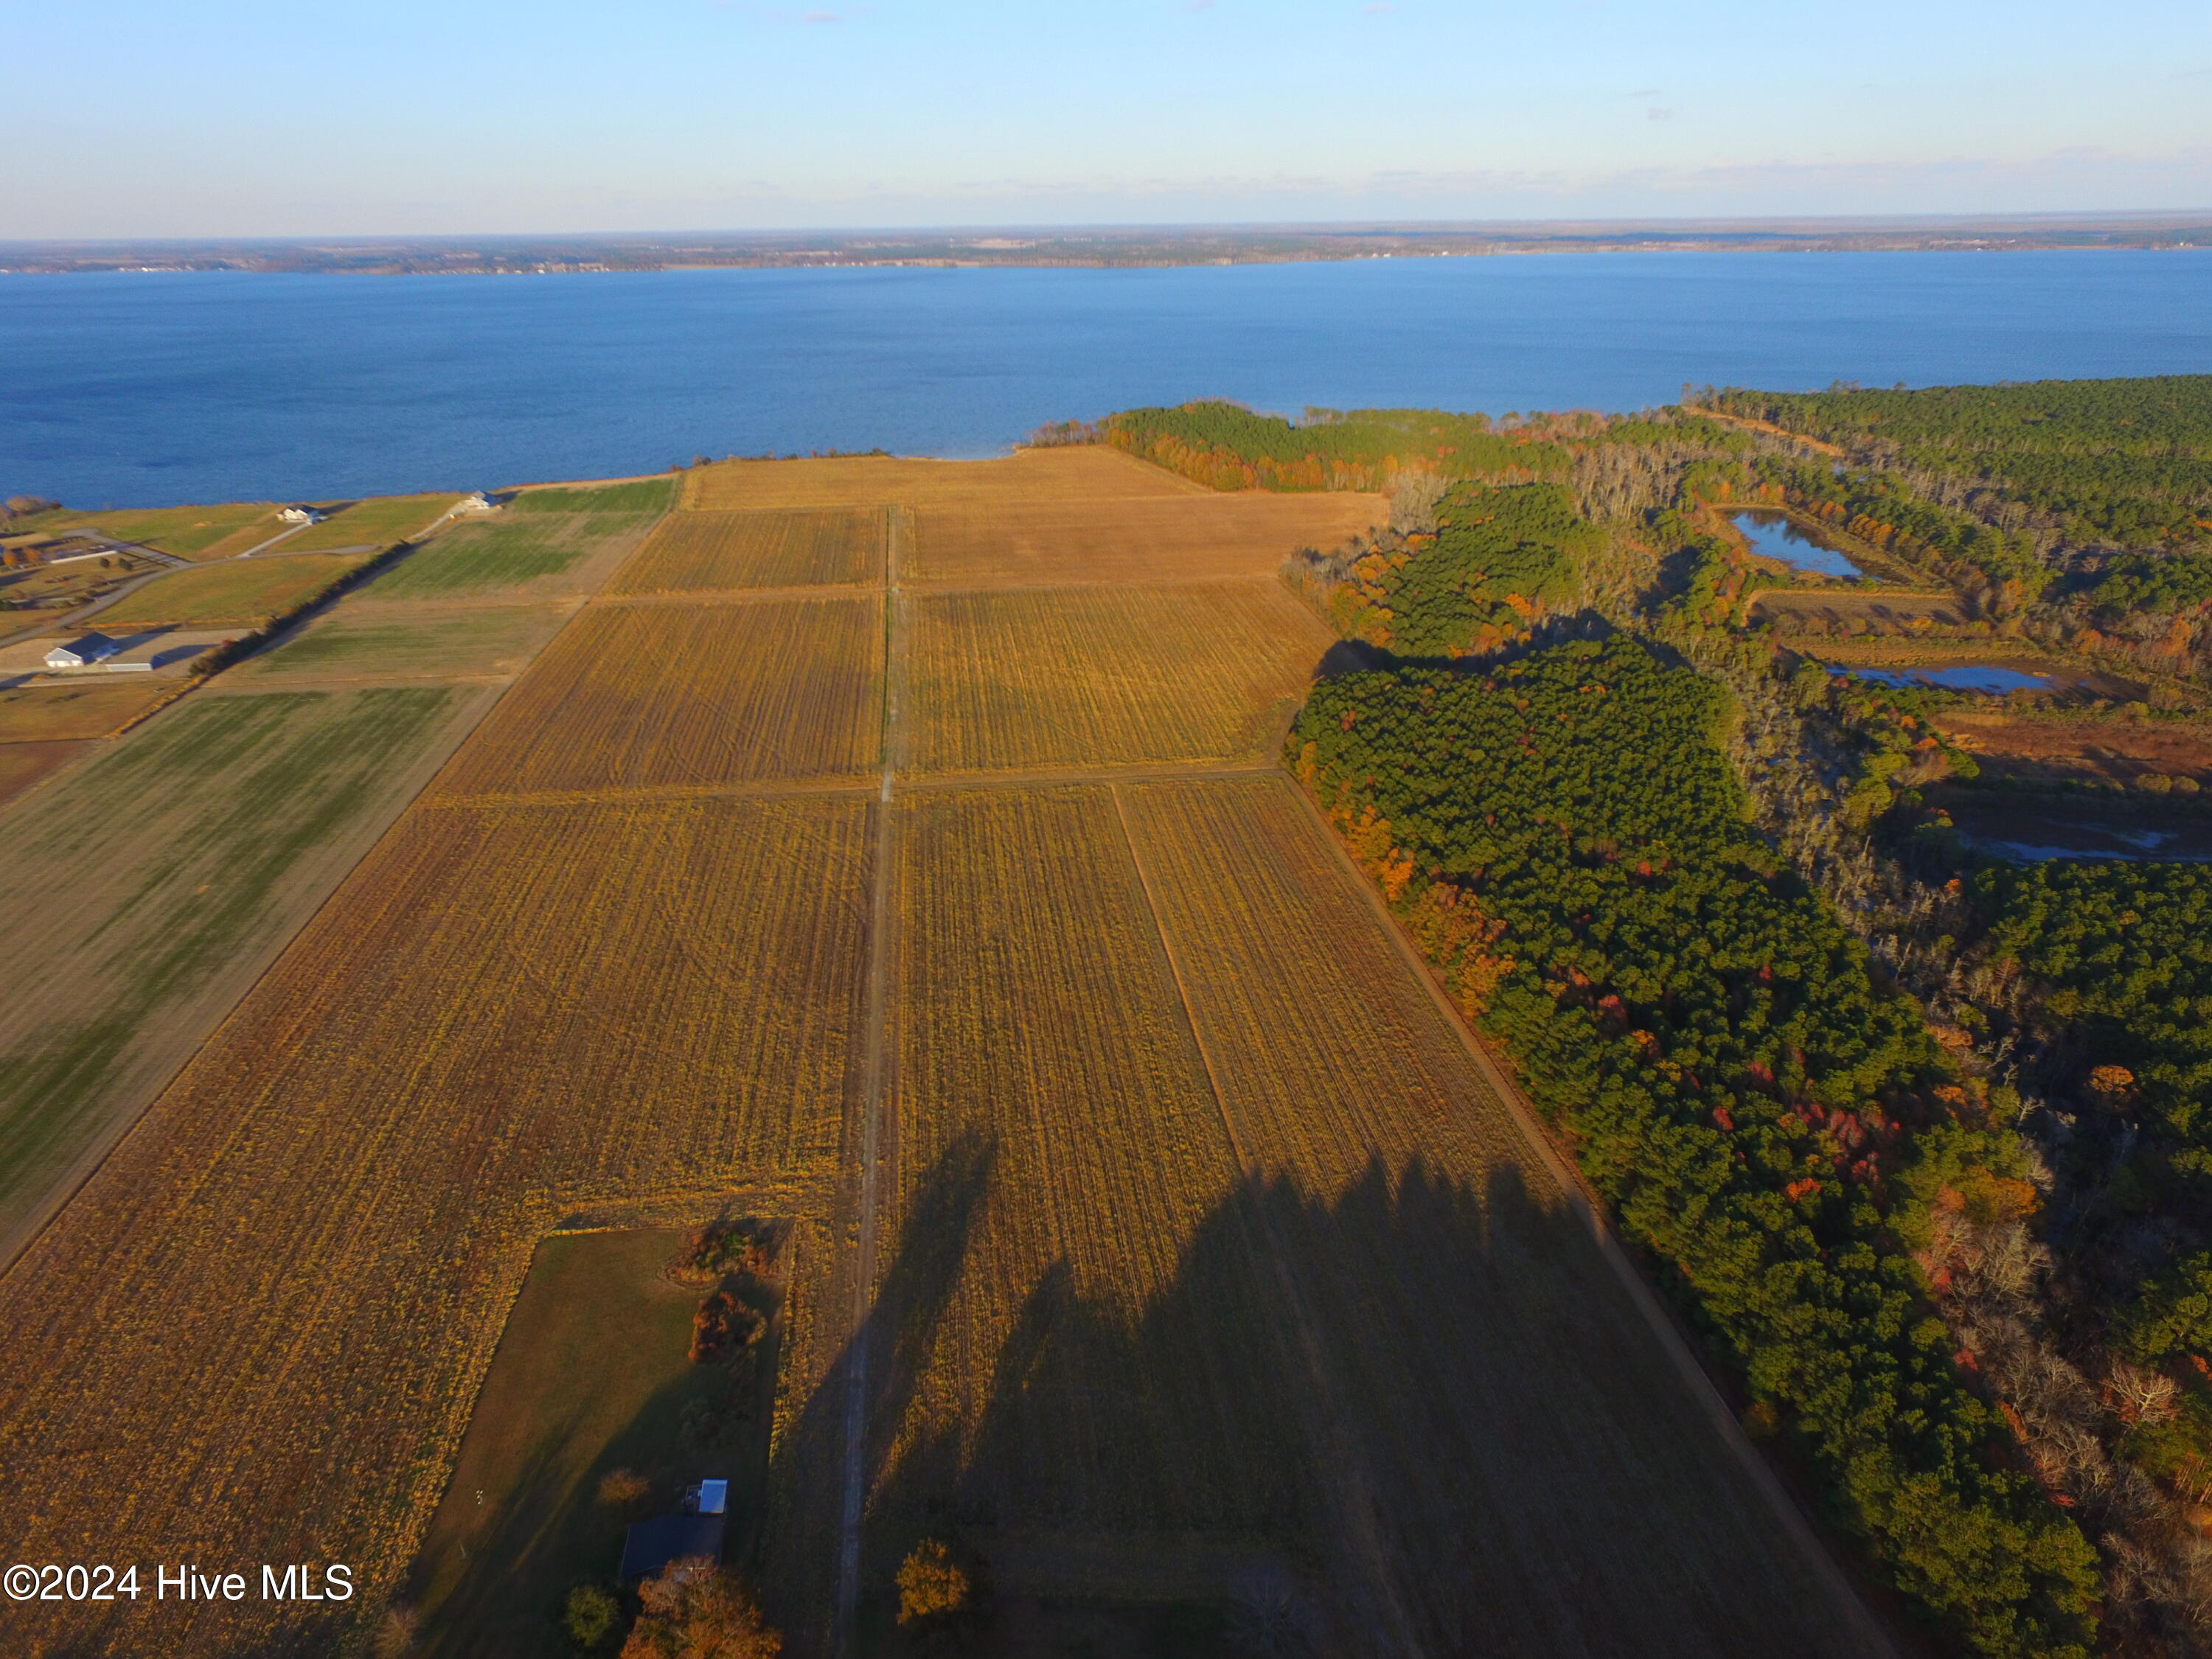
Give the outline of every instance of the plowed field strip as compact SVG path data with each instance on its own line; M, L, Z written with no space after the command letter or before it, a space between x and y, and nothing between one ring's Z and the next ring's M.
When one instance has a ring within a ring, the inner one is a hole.
M1277 1346L1237 1203L1240 1174L1105 790L1083 789L906 797L902 805L899 1152L879 1300L884 1331L869 1463L879 1472L868 1516L885 1548L931 1513L988 1511L1005 1528L1145 1532L1294 1528L1302 1512L1300 1469L1282 1440Z
M439 781L440 796L723 784L863 773L874 763L878 750L883 646L881 600L873 597L826 603L724 606L588 607L560 634Z
M0 1370L0 1551L11 1559L81 1559L120 1536L151 1559L287 1560L306 1547L360 1565L372 1603L390 1587L428 1516L535 1238L575 1206L659 1194L818 1184L839 1170L848 1133L845 1073L859 1013L868 848L866 809L855 801L798 801L410 815L375 852L0 1285L11 1363ZM161 1627L165 1653L328 1650L317 1610L259 1604L179 1614ZM98 1613L57 1614L45 1651L91 1651ZM126 1651L143 1639L137 1623L100 1640Z
M1090 587L911 596L914 768L922 773L1059 769L1144 763L1218 762L1260 757L1292 701L1304 692L1334 639L1275 582L1183 587Z
M867 457L728 462L689 470L684 476L683 507L691 511L853 507L874 507L898 501L917 507L984 502L1009 503L1042 500L1112 503L1161 497L1212 497L1213 491L1121 452L1101 446L1022 450L1009 457L980 462Z
M607 586L609 595L673 594L751 588L783 588L860 583L878 576L883 556L884 515L880 510L846 508L799 511L678 512L665 518Z
M1332 1374L1360 1380L1345 1394L1385 1554L1419 1648L1455 1652L1476 1629L1506 1650L1869 1654L1881 1646L1826 1561L1778 1516L1760 1480L1730 1455L1703 1392L1680 1370L1440 1008L1295 790L1276 780L1133 787L1123 792L1166 927L1184 965L1191 1008L1249 1158L1291 1178L1272 1194L1267 1220Z
M917 513L916 555L910 574L915 582L1101 582L1274 575L1282 561L1302 546L1332 550L1388 522L1388 503L1378 495L1250 492L1113 502L1010 501L921 507Z

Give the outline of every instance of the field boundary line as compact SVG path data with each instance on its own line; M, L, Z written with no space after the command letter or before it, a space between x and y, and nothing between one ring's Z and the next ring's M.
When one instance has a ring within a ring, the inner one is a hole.
M477 811L603 805L671 804L733 799L783 799L819 795L875 794L879 781L868 775L847 774L824 777L702 784L676 783L591 789L488 792L441 796L421 803L424 811Z
M998 580L978 577L918 578L908 583L919 595L933 598L990 592L1086 590L1105 587L1121 589L1180 589L1197 587L1281 586L1279 576L1272 569L1265 572L1231 573L1194 576L1159 575L1077 577L1066 575Z
M1297 1330L1298 1344L1323 1411L1318 1431L1333 1445L1334 1467L1340 1472L1338 1508L1378 1599L1393 1625L1398 1651L1416 1656L1422 1652L1398 1596L1378 1530L1372 1480L1361 1452L1345 1431L1347 1420L1316 1334L1317 1319L1286 1263L1287 1251L1263 1204L1258 1215L1264 1242L1246 1237L1264 1257ZM1261 1182L1264 1173L1246 1157L1229 1101L1195 1016L1181 962L1132 827L1120 786L1108 786L1129 859L1145 896L1158 941L1168 964L1188 1031L1201 1061L1218 1112L1242 1176L1248 1184Z
M823 603L872 597L882 592L881 584L873 580L843 583L803 584L769 587L736 587L667 591L647 593L599 593L591 597L590 604L603 608L649 608L676 606L719 607L773 603Z
M1557 1182L1568 1207L1588 1231L1633 1304L1809 1569L1838 1601L1867 1650L1885 1659L1903 1659L1897 1645L1859 1593L1795 1498L1753 1443L1683 1332L1628 1255L1606 1212L1552 1142L1534 1108L1472 1028L1407 936L1368 877L1358 867L1312 796L1279 769L1275 775L1301 802L1334 854L1339 866L1358 889L1397 952L1428 994L1539 1161Z
M872 1309L882 1176L880 1166L889 1066L888 1035L896 851L895 791L901 708L897 540L901 507L883 509L884 698L879 737L880 771L870 899L869 958L867 969L860 1211L847 1392L843 1412L843 1462L837 1581L831 1651L846 1659L855 1650L866 1492L870 1320Z

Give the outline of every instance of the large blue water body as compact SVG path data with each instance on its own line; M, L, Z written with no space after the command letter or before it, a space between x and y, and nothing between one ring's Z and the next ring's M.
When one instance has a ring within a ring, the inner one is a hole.
M872 447L960 458L998 453L1041 422L1216 395L1291 414L1307 405L1626 410L1676 399L1685 381L1806 389L1840 378L1881 385L2212 370L2212 251L1978 254L1599 254L1127 270L730 270L494 278L186 274L0 276L0 493L35 492L88 507L383 493L653 471L693 455Z

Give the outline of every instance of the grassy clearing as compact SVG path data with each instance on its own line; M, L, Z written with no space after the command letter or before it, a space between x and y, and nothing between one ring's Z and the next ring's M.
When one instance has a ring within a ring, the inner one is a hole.
M359 568L373 556L309 555L226 561L173 572L136 590L94 620L103 631L161 626L258 628L303 603Z
M179 693L178 682L157 679L150 675L120 675L109 678L87 678L47 684L0 689L0 744L97 739L106 737Z
M409 538L427 528L460 498L456 493L437 494L367 499L345 506L319 524L310 526L280 545L287 554L353 546L384 547Z
M507 512L526 514L662 514L675 506L679 482L672 477L639 480L592 488L562 488L526 489L514 496L507 505Z
M868 598L701 606L591 607L561 634L439 781L447 795L727 784L753 780L858 775L873 763L878 751L883 641L881 600Z
M1308 685L1334 637L1273 580L1189 586L1013 590L913 596L908 602L914 766L921 771L957 772L1146 762L1225 761L1255 757L1273 740L1273 721Z
M126 1494L131 1545L209 1560L289 1560L305 1539L359 1568L368 1607L392 1591L440 1502L474 1401L538 1240L579 1205L783 1184L757 1213L834 1178L845 1141L845 1073L860 1004L868 816L864 802L819 800L414 811L386 837L0 1285L0 1328L10 1332L10 1364L0 1370L0 1475L11 1496L0 1533L27 1559L112 1538ZM330 1652L345 1610L249 1601L163 1632L167 1653ZM91 1620L62 1608L48 1626L58 1643L83 1640Z
M664 520L638 553L624 565L607 587L609 594L658 595L743 589L857 583L882 578L885 525L883 513L866 509L828 509L817 511L698 512L675 514Z
M589 591L614 563L627 556L655 521L650 516L631 514L542 514L464 522L448 529L408 555L374 585L374 599L403 600L458 598L530 597Z
M428 1659L497 1659L564 1646L557 1622L567 1593L581 1583L611 1588L628 1523L674 1509L689 1484L706 1477L732 1480L727 1547L735 1558L763 1508L773 1351L763 1353L750 1417L727 1443L702 1449L686 1441L685 1411L719 1404L726 1389L722 1370L687 1360L700 1288L673 1284L663 1272L689 1237L680 1230L638 1230L553 1237L539 1245L475 1407L444 1500L432 1522L413 1571L410 1601L424 1616L421 1650ZM601 1481L621 1470L649 1482L647 1495L612 1503L599 1497Z
M152 509L130 509L88 514L63 514L40 523L42 530L82 526L118 540L138 543L186 558L219 556L216 550L246 530L266 522L268 535L281 528L274 520L275 507L267 501Z
M1274 575L1284 559L1301 546L1328 550L1388 522L1388 502L1371 494L1245 494L1133 500L1109 504L1018 500L921 509L916 514L914 557L902 562L902 576L917 582L1120 582L1153 580Z
M15 981L0 1009L0 1238L5 1240L82 1152L134 1111L228 1005L264 956L333 884L458 711L453 693L429 689L193 699L11 809L3 823L9 856L0 870L0 908L24 939L40 940L39 974Z
M843 506L875 507L896 502L917 507L1036 500L1115 501L1211 495L1202 487L1125 453L1102 446L1022 450L1009 457L981 462L868 457L775 461L732 461L690 470L684 475L682 506L696 510L733 510Z
M319 617L296 636L229 672L234 683L346 678L430 678L509 674L520 672L568 618L564 611L554 606L522 605L423 608L344 603Z
M91 743L84 741L37 741L30 742L0 742L0 806L28 790L91 748Z

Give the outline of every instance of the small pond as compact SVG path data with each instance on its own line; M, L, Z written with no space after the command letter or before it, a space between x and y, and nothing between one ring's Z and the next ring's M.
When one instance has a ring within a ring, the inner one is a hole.
M1830 671L1895 687L1918 685L1996 695L2014 690L2046 690L2055 684L2052 675L2032 673L1996 664L1964 664L1942 666L1911 666L1895 669L1830 665Z
M1864 580L1865 573L1844 554L1818 541L1781 513L1741 510L1730 515L1733 525L1747 538L1753 553L1784 562L1795 568L1846 580Z

